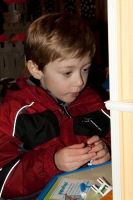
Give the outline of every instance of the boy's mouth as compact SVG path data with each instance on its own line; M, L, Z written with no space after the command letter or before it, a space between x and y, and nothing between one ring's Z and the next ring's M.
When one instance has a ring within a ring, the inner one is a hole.
M74 92L76 93L72 93L73 98L74 97L77 97L79 94L79 92Z

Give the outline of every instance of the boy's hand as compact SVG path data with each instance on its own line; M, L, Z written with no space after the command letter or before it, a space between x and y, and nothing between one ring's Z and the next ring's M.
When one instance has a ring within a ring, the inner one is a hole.
M79 144L75 144L71 146L66 147L55 153L54 160L55 158L55 164L59 170L64 171L70 171L78 169L80 167L91 160L92 158L96 156L96 154L95 152L91 152L90 153L91 149L90 147L85 147L85 144L83 143Z
M92 164L95 165L103 163L109 160L110 160L110 154L108 149L105 143L103 141L102 142L98 136L94 136L90 138L87 140L87 145L90 145L90 147L93 143L93 146L90 152L89 150L89 153L95 152L97 154L91 159L93 160Z

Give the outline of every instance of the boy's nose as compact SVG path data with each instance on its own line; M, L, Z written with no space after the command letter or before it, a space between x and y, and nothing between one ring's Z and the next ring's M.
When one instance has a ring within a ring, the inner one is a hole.
M75 77L75 81L74 81L76 86L82 86L84 83L83 77L81 75L77 75L79 76Z

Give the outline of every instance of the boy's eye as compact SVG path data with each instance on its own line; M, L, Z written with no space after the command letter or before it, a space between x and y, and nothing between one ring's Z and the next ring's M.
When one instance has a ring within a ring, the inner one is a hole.
M83 72L87 72L88 73L89 72L89 68L85 68L84 67Z
M70 72L64 72L63 74L64 76L68 76L72 73Z

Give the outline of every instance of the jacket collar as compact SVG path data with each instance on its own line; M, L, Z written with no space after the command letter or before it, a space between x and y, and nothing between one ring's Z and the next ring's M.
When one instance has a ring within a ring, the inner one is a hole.
M55 97L50 91L46 90L45 91L51 95L51 98L52 96L54 100L55 99L58 104L62 107L66 107L71 103L67 103L60 100ZM36 79L32 76L28 79L27 83L32 86L40 86L40 80Z

